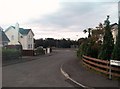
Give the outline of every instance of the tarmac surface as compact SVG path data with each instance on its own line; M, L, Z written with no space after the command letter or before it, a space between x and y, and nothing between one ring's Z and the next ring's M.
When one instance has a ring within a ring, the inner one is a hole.
M51 54L44 56L46 57L40 56L36 59L36 57L32 57L32 58L27 57L28 59L26 59L31 61L17 62L12 64L6 65L8 66L3 66L3 76L2 86L5 87L72 87L70 88L74 87L73 85L66 81L66 78L61 74L60 69L61 65L67 61L70 60L73 55L71 55L72 53L72 51L67 50L69 49L66 49L62 50L56 50ZM71 56L68 56L69 55Z
M62 70L68 74L70 78L74 80L80 84L87 87L85 87L85 88L92 89L120 89L120 81L114 80L110 80L107 78L101 75L87 69L83 66L81 61L76 57L76 51L72 49L56 49L58 50L54 50L53 53L48 55L35 57L23 57L27 60L25 61L18 61L20 62L15 61L9 62L11 63L4 64L3 69L3 82L2 86L4 87L57 87L64 87L67 89L67 87L73 89L75 88L84 89L84 88L71 81L71 80L64 77L60 70L62 67ZM12 88L14 89L16 88Z
M65 72L73 79L79 83L87 87L92 88L99 89L97 88L104 89L102 88L107 89L120 89L120 81L116 80L110 80L106 77L101 74L98 73L87 68L83 65L81 60L76 57L76 58L70 60L63 64L62 68L64 72Z

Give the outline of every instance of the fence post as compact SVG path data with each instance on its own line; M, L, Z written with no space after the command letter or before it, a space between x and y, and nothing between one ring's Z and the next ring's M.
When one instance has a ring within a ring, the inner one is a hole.
M109 60L109 79L112 79L111 72L111 65Z

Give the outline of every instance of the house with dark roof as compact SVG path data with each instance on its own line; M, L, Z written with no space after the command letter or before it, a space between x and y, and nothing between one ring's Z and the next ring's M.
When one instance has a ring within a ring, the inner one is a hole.
M114 42L115 45L116 41L116 37L118 34L118 25L119 24L115 23L110 25L111 27L111 31L113 36Z
M93 29L92 32L92 34L95 38L95 36L99 38L98 39L96 42L100 42L103 43L103 38L105 34L105 28L104 30L105 26L104 24L104 27L101 28L97 27L97 29ZM110 25L111 30L113 37L114 41L114 45L116 42L116 37L118 34L118 24L116 23L114 23Z
M6 35L1 27L0 28L0 46L4 47L4 46L8 45L8 44L10 41Z
M31 29L28 29L20 28L18 23L17 22L15 26L11 26L9 27L5 30L5 34L6 34L10 41L8 44L9 45L21 45L23 50L34 50L34 37L33 39L34 35L34 34Z

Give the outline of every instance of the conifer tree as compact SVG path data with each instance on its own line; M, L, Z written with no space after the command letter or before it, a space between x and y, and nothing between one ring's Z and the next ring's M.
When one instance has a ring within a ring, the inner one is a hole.
M114 47L114 42L112 34L109 20L109 16L107 16L107 19L105 21L105 32L103 40L102 48L98 56L98 58L105 60L110 60L111 59L111 55Z

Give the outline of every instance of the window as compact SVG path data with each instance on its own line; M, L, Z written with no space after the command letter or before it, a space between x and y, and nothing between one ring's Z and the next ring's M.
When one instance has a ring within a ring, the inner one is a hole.
M23 38L23 36L20 37Z
M32 42L32 37L30 38L31 40Z
M32 49L32 45L31 43L31 47Z
M28 47L29 49L32 48L32 44L28 44Z
M31 36L29 34L28 39L28 41L31 41Z
M28 44L28 48L30 48L30 44Z

